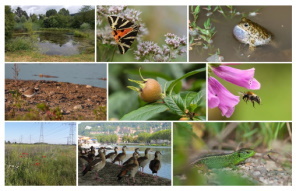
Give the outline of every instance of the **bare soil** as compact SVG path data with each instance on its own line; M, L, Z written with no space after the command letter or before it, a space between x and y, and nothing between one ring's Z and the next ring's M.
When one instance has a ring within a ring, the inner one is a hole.
M43 80L39 81L27 80L18 80L16 84L15 80L5 79L5 119L8 120L106 120L106 89L92 86L75 84L66 82L49 81ZM22 89L28 88L34 88L38 83L39 87L39 91L34 97L29 98L22 95ZM40 104L44 104L44 105L40 110Z
M84 176L83 177L81 173L82 171L82 167L79 167L78 178L79 186L92 185L103 185L122 186L126 185L133 186L146 186L150 185L157 186L171 186L171 180L165 178L159 177L156 180L153 175L145 173L141 174L138 171L135 177L135 183L133 183L133 181L130 177L129 183L131 184L128 184L127 179L124 179L124 178L119 181L117 180L117 176L121 170L122 167L116 164L111 163L107 161L105 167L101 170L99 171L98 176L101 179L97 179L99 180L94 179L95 175L95 173L90 171ZM147 166L144 168L148 168Z

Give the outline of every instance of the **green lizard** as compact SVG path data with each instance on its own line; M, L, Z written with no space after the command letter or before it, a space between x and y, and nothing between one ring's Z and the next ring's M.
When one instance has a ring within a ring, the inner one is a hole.
M233 167L238 164L255 155L255 151L253 149L243 148L239 150L229 154L224 154L208 155L200 158L196 161L192 163L190 163L196 167L196 168L200 170L214 168Z

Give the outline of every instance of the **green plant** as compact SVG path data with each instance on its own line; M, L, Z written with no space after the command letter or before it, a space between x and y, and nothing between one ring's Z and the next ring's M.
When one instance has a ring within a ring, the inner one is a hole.
M166 111L168 111L174 115L180 116L178 117L181 118L185 116L192 120L205 120L205 116L201 116L198 114L202 107L204 103L205 92L206 91L202 90L198 92L191 91L187 91L181 92L179 88L182 80L193 75L197 74L201 72L205 72L205 68L201 68L187 73L181 77L175 80L168 81L164 79L158 77L157 80L160 85L161 85L163 93L162 97L164 102L157 102L145 105L131 112L124 115L120 120L147 120ZM137 89L133 88L132 89L137 91Z
M95 115L95 119L98 120L106 120L106 106L99 106L98 108L93 110L93 111Z

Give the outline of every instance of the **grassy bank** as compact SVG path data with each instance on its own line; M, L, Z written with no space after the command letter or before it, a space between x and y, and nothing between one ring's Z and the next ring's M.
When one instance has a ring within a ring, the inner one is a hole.
M94 53L90 53L86 54L87 53L81 54L68 56L54 55L45 55L41 53L34 51L19 51L15 52L6 52L5 55L5 61L8 62L94 62Z
M5 185L76 185L76 173L75 146L51 145L36 145L14 144L5 144Z

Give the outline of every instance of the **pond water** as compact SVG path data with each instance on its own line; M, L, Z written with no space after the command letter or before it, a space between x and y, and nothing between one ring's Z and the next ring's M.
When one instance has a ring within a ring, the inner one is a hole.
M89 49L94 48L94 44L91 43L88 39L84 38L75 37L72 33L60 32L38 32L34 34L34 37L36 37L37 41L38 50L43 54L50 55L61 55L65 56L76 55L88 50ZM21 35L16 35L19 36L23 36Z
M89 85L97 87L106 88L106 64L57 64L53 63L51 64L47 64L41 63L43 64L18 64L20 72L19 73L18 79L23 80L49 80L63 82L68 82L72 83L79 84ZM13 64L5 64L5 79L13 79L14 73L13 69Z
M224 57L224 61L237 62L235 61L250 62L263 62L270 61L275 62L279 61L284 62L288 62L292 60L292 6L234 6L235 10L241 13L245 13L254 12L255 10L259 10L257 16L246 16L247 18L269 30L273 35L273 41L270 45L266 45L258 47L253 51L249 51L249 46L241 43L235 39L232 33L234 26L240 22L242 15L239 15L232 18L226 18L220 13L216 11L211 16L207 16L208 11L204 9L207 7L202 7L197 21L197 25L203 28L203 23L209 18L211 18L211 24L215 27L216 33L213 38L213 44L214 48L212 51L206 50L196 46L189 53L190 61L205 61L210 56L209 53L214 54L218 47L220 51L220 55ZM222 5L224 11L229 11L229 9ZM192 15L190 13L190 20L193 21ZM214 6L212 8L213 11Z
M155 151L160 151L162 155L160 156L161 166L160 170L158 171L158 175L159 177L163 177L169 179L171 179L171 147L153 146L149 146L150 149L151 147L152 153L151 150L148 154L148 156L149 160L153 160ZM127 154L126 158L123 160L125 161L129 159L132 155L135 149L135 148L139 148L141 150L139 152L141 156L144 156L145 154L145 149L149 147L147 146L127 146L126 154ZM149 168L149 162L144 169L144 172L148 174L152 174L151 170ZM122 146L119 146L118 154L119 153L121 153L121 150ZM106 154L107 154L111 152L115 152L112 150L107 150Z

